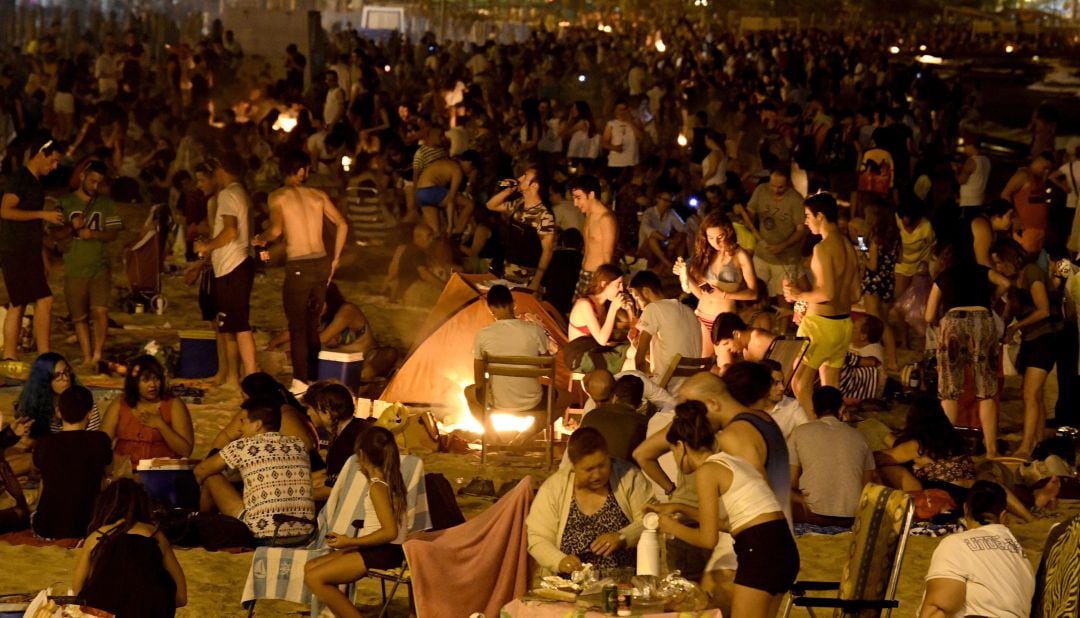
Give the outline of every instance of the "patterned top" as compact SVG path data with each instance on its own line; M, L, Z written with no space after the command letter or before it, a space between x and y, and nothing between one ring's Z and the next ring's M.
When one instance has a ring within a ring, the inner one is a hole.
M542 202L527 208L523 199L512 200L508 205L507 212L510 219L516 222L529 225L535 229L538 235L542 236L555 233L556 225L554 216L548 208Z
M976 472L974 463L969 455L964 454L932 462L925 466L915 466L912 473L918 480L926 482L934 481L951 483L955 484L961 481L970 481L974 479Z
M895 245L892 251L879 251L878 258L878 268L875 270L865 269L862 283L862 289L865 294L872 294L878 297L883 303L889 303L893 301L895 284L894 269L899 256L899 247Z
M601 569L633 567L636 560L634 552L629 548L619 549L607 557L601 557L593 553L589 548L599 535L607 533L617 533L631 523L616 501L613 493L609 493L606 500L599 511L588 517L579 509L576 499L573 500L560 544L560 550L567 554L576 556L584 563L590 563Z
M314 520L314 505L311 495L310 461L303 440L275 432L267 432L231 442L220 451L221 456L229 467L240 471L244 484L244 510L239 517L251 530L256 538L271 538L274 533L273 515L280 513ZM307 531L303 525L281 526L281 533L285 535L300 534Z

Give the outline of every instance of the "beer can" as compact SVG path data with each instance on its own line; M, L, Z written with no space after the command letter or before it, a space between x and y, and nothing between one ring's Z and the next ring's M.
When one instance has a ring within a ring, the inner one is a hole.
M618 586L611 584L613 585L606 585L602 588L603 610L605 614L614 615L617 610L617 606Z

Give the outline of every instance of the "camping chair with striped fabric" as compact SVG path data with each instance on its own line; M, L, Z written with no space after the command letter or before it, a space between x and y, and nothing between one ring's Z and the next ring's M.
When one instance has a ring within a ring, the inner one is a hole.
M659 386L664 389L668 389L669 382L676 377L685 378L704 371L709 371L715 363L715 358L711 357L696 358L690 357L684 357L676 353L672 359L670 364L664 374L660 379Z
M907 541L914 514L914 504L908 493L869 483L863 490L856 513L848 559L839 582L798 581L792 586L784 614L785 618L790 615L793 606L805 608L813 615L813 608L829 608L834 610L834 616L842 618L866 618L872 616L891 615L891 610L899 606L895 596ZM836 597L811 597L806 594L812 591L837 591Z
M279 599L312 606L312 615L318 615L322 605L304 584L304 567L307 561L332 551L325 543L326 534L332 532L347 536L357 536L364 514L364 502L368 489L366 478L359 472L355 455L347 460L332 490L326 505L319 513L317 519L317 533L306 547L256 547L242 597L242 604L249 609L249 616L254 615L255 603L258 599ZM418 456L404 455L400 464L407 489L407 525L410 533L431 528L423 461ZM345 587L350 598L356 584Z
M790 395L792 394L792 381L796 371L801 364L809 344L809 339L804 337L780 336L773 340L766 352L765 359L776 361L780 364L784 378L785 392Z

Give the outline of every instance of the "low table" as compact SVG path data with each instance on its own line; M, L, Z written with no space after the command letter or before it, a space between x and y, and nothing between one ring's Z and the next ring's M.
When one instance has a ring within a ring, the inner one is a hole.
M500 611L500 618L607 618L609 615L599 611L592 611L569 602L518 598L512 601L503 607ZM633 616L644 616L650 618L723 618L722 613L719 609L712 609L698 612L669 612L642 614L635 612Z

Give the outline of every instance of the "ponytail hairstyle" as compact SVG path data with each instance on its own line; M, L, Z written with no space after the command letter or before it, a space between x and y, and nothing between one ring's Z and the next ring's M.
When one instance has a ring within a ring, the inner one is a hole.
M715 210L706 215L700 226L695 243L695 252L693 258L688 266L687 273L690 279L697 282L705 281L707 271L718 252L709 244L707 234L709 229L718 228L721 232L721 246L726 253L733 255L738 249L736 234L733 224L728 216L719 210Z
M666 435L666 440L669 444L674 445L681 441L685 443L688 449L697 451L708 450L713 450L715 439L715 433L707 418L707 408L704 403L694 400L689 400L677 405L675 409L675 419L672 423Z
M1007 498L1005 490L998 484L990 481L980 480L974 483L969 492L965 507L968 517L982 525L999 523L1002 514L1005 510Z
M400 466L400 453L394 435L388 430L382 427L374 426L369 426L360 433L355 444L355 452L358 458L363 457L370 466L377 468L381 471L390 491L391 504L395 517L400 519L407 512L406 489Z

